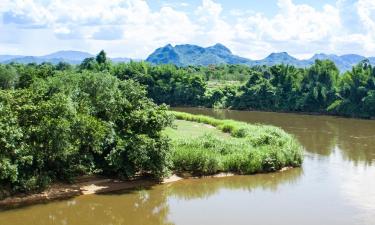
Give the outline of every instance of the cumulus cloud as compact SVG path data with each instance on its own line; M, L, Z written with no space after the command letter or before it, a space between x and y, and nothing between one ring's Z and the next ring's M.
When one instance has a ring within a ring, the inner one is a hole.
M171 1L166 1L158 8L151 9L148 2L143 0L112 0L108 1L92 0L0 0L0 14L2 18L0 29L10 33L4 36L16 36L29 32L34 34L38 31L24 31L38 29L49 35L40 38L40 43L34 43L47 50L53 47L46 45L43 39L54 39L56 43L62 42L54 48L67 45L76 46L85 46L86 50L93 52L102 49L107 49L117 56L145 57L157 47L170 43L174 44L189 43L204 45L209 45L220 42L231 48L235 53L252 58L261 58L274 51L286 51L297 56L303 57L316 52L323 52L340 54L347 53L358 53L368 55L375 55L375 0L337 0L335 4L326 4L322 8L317 9L307 4L297 4L292 0L277 0L278 11L272 16L266 16L261 12L255 12L248 9L233 9L227 12L220 3L215 0L202 0L197 6L191 3ZM25 38L16 38L18 42L18 48L29 44ZM17 44L12 42L12 46L3 47L3 49L14 49Z
M279 10L277 14L270 18L258 13L252 14L239 18L236 25L237 33L240 40L256 41L265 45L269 44L268 46L275 51L288 51L295 54L304 54L301 50L320 42L329 42L331 37L337 35L337 29L341 26L339 13L338 9L330 5L325 5L321 11L319 11L308 5L304 4L296 5L290 0L279 0L278 3ZM325 46L322 50L327 50Z

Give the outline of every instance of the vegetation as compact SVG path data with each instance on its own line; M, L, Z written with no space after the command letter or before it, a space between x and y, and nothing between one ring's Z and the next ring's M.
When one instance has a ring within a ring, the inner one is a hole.
M147 92L147 97L151 98L156 104L165 104L173 106L200 106L220 108L275 111L300 112L330 114L345 116L369 118L375 117L375 68L367 61L363 61L348 71L341 75L333 62L326 60L316 60L312 66L304 69L288 65L260 66L251 67L244 65L218 65L178 67L174 65L152 65L146 62L112 63L106 56L106 52L102 51L95 57L85 59L79 66L73 66L66 63L61 63L54 65L46 63L40 64L9 64L0 66L0 88L5 89L21 89L26 88L39 79L45 79L63 71L70 73L82 73L86 71L110 74L124 81L133 80L144 86Z
M15 78L8 75L16 73L19 78L18 82L11 83L7 81L2 83L6 90L0 90L0 197L13 192L28 191L43 188L56 179L68 181L77 175L99 173L113 176L130 178L138 174L150 174L157 178L161 178L168 173L171 161L169 155L170 149L168 139L160 132L172 123L172 118L166 111L167 107L163 105L158 106L146 97L146 91L141 85L132 80L122 81L106 72L83 71L79 72L68 69L58 70L53 65L12 65L3 67L18 71L6 73L2 78Z
M288 65L263 66L249 67L242 65L226 65L202 67L200 66L178 67L171 65L165 65L153 66L145 62L115 65L113 74L121 79L134 79L145 85L148 91L148 96L158 103L164 103L174 106L199 106L223 108L257 110L315 113L367 118L375 117L375 68L370 65L368 61L361 62L351 70L341 75L333 62L326 60L316 60L311 67L303 69Z
M302 161L302 147L293 137L276 127L259 125L252 125L242 122L230 120L220 120L205 116L178 112L173 112L175 119L198 122L198 125L194 123L181 123L181 121L177 121L177 131L170 128L165 132L172 138L172 152L173 170L181 172L190 172L200 175L214 174L220 172L231 172L243 174L250 174L260 172L270 172L275 171L287 166L295 167L300 165ZM199 122L213 126L212 128L199 127ZM229 134L227 136L220 134L217 129ZM192 136L191 132L199 132Z
M303 69L285 65L247 67L243 65L198 66L178 67L171 65L152 65L146 62L112 63L102 50L96 57L87 58L78 67L62 62L55 65L49 63L35 64L0 64L0 193L26 191L42 188L57 179L70 180L78 174L96 173L129 178L139 174L149 174L160 179L179 164L186 169L205 174L217 171L233 171L241 173L251 173L259 171L272 171L286 165L298 165L299 159L285 153L288 148L297 148L288 135L275 128L254 126L231 121L220 121L198 116L197 121L209 124L231 134L231 139L218 138L214 135L201 137L186 144L174 139L172 153L170 143L162 131L172 124L173 119L164 103L173 106L200 106L224 108L303 112L311 112L368 118L375 117L375 69L365 60L341 76L333 62L316 60L311 67ZM190 115L175 114L180 119L194 120ZM272 151L261 146L268 145L275 147ZM268 159L268 167L264 159L264 153ZM183 150L176 152L176 146ZM190 159L184 164L180 161Z

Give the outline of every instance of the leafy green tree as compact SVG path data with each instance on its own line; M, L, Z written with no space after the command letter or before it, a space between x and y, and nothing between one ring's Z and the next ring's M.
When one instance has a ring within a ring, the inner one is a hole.
M8 65L0 65L0 89L9 89L14 88L17 84L19 77L17 72L12 66Z
M255 71L253 71L250 76L250 78L246 84L240 88L241 92L240 96L236 100L236 107L243 109L262 109L266 110L269 109L273 109L276 101L276 89L271 83L269 78L265 77L263 73Z
M352 68L352 71L346 72L343 76L340 81L338 99L330 105L329 110L333 111L339 114L342 114L350 116L354 116L371 117L375 116L374 97L375 89L375 72L374 68L370 65L368 61L363 61L356 66Z
M82 62L79 67L81 71L82 70L89 70L93 71L97 70L98 66L97 62L94 57L88 57L90 58L85 58Z
M323 112L327 111L327 107L336 99L337 85L338 80L339 76L339 72L337 68L333 62L328 60L316 60L312 66L306 70L306 73L301 82L300 98L298 101L298 106L300 110L305 111L319 112Z
M107 62L107 58L106 54L104 50L101 50L96 57L96 60L98 64L105 64Z
M2 150L0 154L0 192L4 193L8 191L27 191L42 188L57 179L69 180L80 174L100 173L120 176L126 178L145 173L150 174L157 178L161 178L167 174L170 167L170 156L169 141L160 132L167 126L171 125L172 119L164 105L158 106L146 97L146 90L137 82L130 80L122 81L107 73L100 72L96 73L88 71L77 73L70 71L62 71L46 78L38 78L26 88L12 91L8 90L0 92L0 121L1 135L0 146Z
M68 64L70 63L64 62L59 62L56 66L56 70L62 71L67 70L71 70L73 69L72 65Z

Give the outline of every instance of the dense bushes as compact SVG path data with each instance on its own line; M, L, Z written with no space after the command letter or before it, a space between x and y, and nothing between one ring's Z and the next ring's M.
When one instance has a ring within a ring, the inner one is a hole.
M199 175L213 174L219 172L233 172L243 174L250 174L260 172L270 172L275 171L287 166L299 166L302 162L302 146L290 135L278 128L270 126L252 125L242 122L227 120L220 120L205 116L188 114L189 113L173 112L177 119L197 122L211 125L231 135L226 138L208 133L197 137L191 138L174 135L172 130L168 130L172 140L172 146L173 152L172 157L174 170L182 172L190 172Z
M90 72L75 73L66 71L57 73L44 79L37 76L34 82L30 83L28 88L0 91L0 181L1 191L27 191L45 187L50 182L59 179L68 180L79 174L101 173L123 177L131 177L139 173L146 173L151 174L158 178L165 176L168 171L170 163L168 140L159 132L171 123L171 116L167 114L165 106L157 106L146 97L146 91L138 83L131 80L121 81L109 74L102 72L98 73Z

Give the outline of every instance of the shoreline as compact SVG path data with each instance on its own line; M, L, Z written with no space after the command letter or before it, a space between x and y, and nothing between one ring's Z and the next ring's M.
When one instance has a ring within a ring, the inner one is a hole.
M188 179L218 178L236 176L241 176L239 174L223 172L217 174L206 176L193 176L188 173L183 174L180 176L174 174L160 182L149 178L142 177L132 180L121 181L121 180L95 176L79 177L75 183L71 184L57 183L52 185L47 189L39 193L25 194L20 194L0 200L0 212L3 210L11 209L33 205L42 203L46 203L54 201L67 199L83 195L100 194L126 190L130 190L145 187L161 184L173 183L181 180ZM273 173L277 173L292 169L292 167L286 167Z
M245 108L247 109L238 109L229 107L227 108L217 108L201 106L186 106L182 105L184 106L170 106L171 109L186 108L187 108L208 109L230 111L249 112L270 113L276 113L291 114L300 115L305 116L303 115L310 116L316 116L336 118L341 119L339 118L348 119L369 120L375 120L375 117L363 117L357 116L351 115L353 116L347 115L342 115L334 113L317 112L313 112L293 111L275 111L269 110L251 109Z

